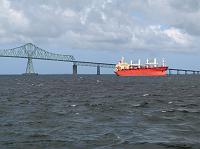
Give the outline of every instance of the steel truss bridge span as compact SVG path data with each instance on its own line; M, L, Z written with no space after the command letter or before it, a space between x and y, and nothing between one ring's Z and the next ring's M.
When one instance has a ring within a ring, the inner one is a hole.
M76 59L71 55L64 55L52 53L42 49L36 46L31 43L29 43L22 46L16 48L10 49L0 50L0 56L3 57L7 57L24 58L29 58L36 59L49 60L66 61L73 61Z
M52 53L40 48L35 45L31 43L28 43L22 46L10 49L8 49L0 50L0 57L4 57L21 58L27 58L28 60L26 70L26 74L35 74L32 59L49 60L56 61L60 61L69 62L73 63L73 73L76 74L77 74L77 66L84 66L97 67L97 74L100 74L100 67L109 68L114 68L115 64L101 63L92 62L80 61L75 60L74 56L70 55L65 55Z

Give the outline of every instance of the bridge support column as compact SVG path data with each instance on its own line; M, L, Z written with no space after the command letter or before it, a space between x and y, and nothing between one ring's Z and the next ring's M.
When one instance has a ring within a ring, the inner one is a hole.
M73 75L77 75L77 64L73 64Z
M178 69L177 71L177 75L179 75L180 74Z
M169 68L168 73L170 76L171 74L171 70Z
M187 70L185 70L185 75L187 75Z
M100 75L100 66L98 64L97 69L97 75Z
M193 75L197 74L195 73L197 72L193 71Z
M31 74L35 73L34 70L33 65L32 58L28 57L28 60L26 70L26 74Z
M199 71L197 71L198 76L199 75Z

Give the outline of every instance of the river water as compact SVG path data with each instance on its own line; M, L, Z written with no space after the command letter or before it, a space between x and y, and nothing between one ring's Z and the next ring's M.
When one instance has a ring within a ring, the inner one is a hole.
M114 75L78 75L76 78L71 75L59 75L17 76L0 76L0 149L5 149L9 148L18 149L96 149L152 149L194 148L199 149L200 147L200 76L196 75L185 75L161 77L118 77Z

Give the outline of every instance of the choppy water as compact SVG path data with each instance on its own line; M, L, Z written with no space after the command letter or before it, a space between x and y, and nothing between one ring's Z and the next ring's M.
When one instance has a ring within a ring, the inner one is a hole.
M0 76L0 149L14 148L25 149L106 149L143 149L147 148L157 149L155 148L164 149L181 148L188 149L193 148L200 149L200 76L195 75L185 76L157 77L131 77L124 78L111 75L104 75L100 76L92 75L82 75L75 78L69 75L57 75L51 76L42 76L31 77L21 76Z

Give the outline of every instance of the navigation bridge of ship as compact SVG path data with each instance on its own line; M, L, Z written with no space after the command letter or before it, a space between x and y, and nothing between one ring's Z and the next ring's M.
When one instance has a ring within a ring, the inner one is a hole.
M115 64L101 63L92 62L84 61L78 61L71 55L65 55L52 53L42 49L31 43L29 43L22 46L16 48L0 50L0 57L7 57L20 58L24 58L28 60L27 62L26 73L27 74L35 74L32 59L49 60L54 61L60 61L69 62L73 64L73 74L76 75L77 73L77 66L85 66L96 67L97 69L97 75L100 75L100 69L101 67L108 68L114 68Z

